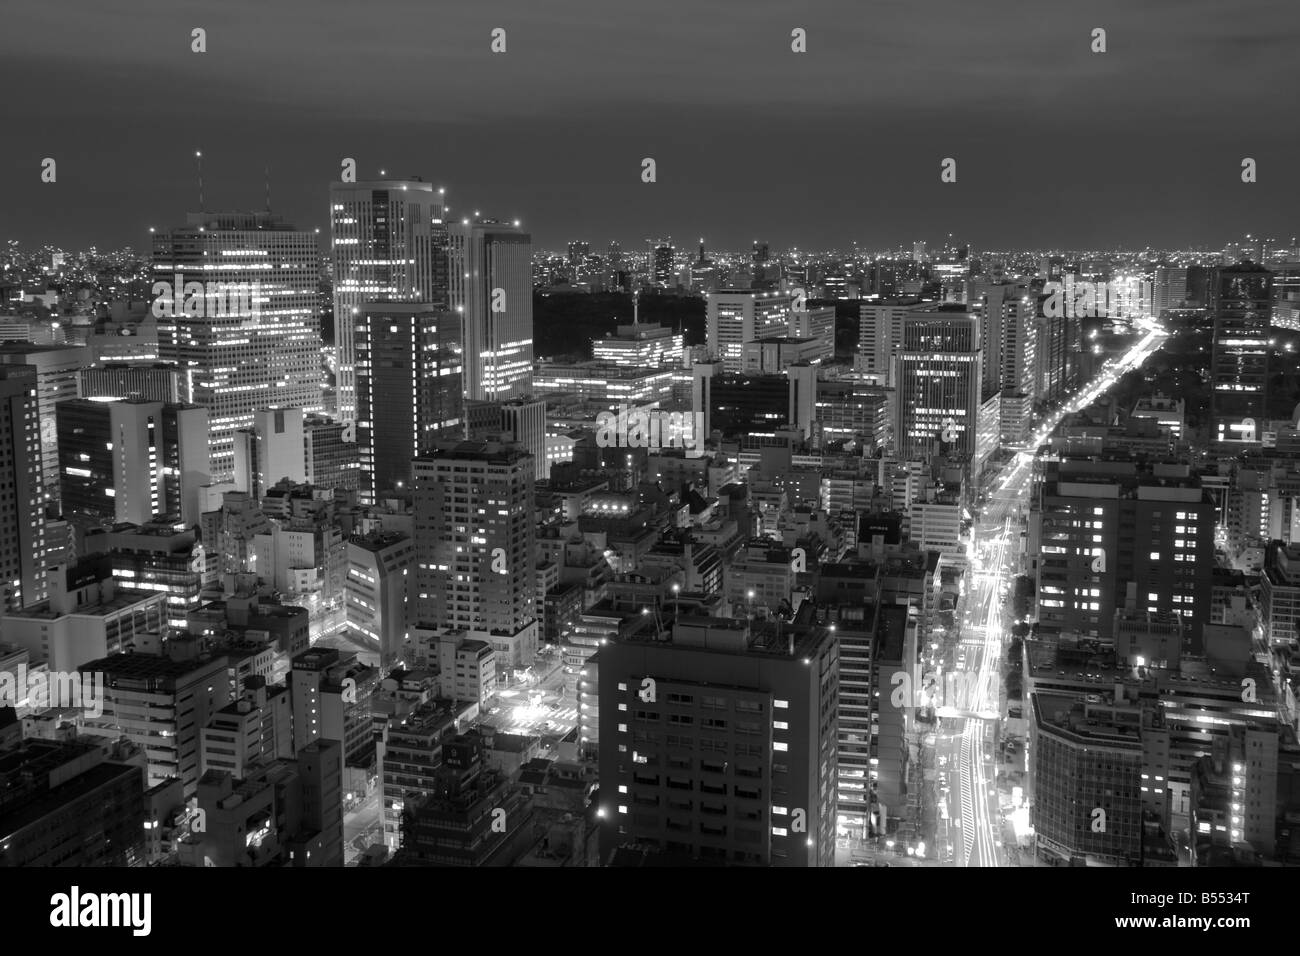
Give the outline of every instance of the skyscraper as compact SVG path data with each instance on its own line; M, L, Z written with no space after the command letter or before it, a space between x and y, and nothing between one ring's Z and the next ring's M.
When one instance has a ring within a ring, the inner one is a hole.
M1153 294L1152 313L1158 319L1166 308L1179 308L1188 295L1188 278L1189 272L1187 268L1160 266L1155 271L1155 277L1153 285Z
M673 285L675 249L670 238L650 241L647 265L648 277L652 285L664 287Z
M5 544L0 550L0 614L46 599L45 520L42 496L41 432L37 401L37 370L30 365L0 365L0 486L9 490L0 496L0 538Z
M862 370L881 376L884 384L890 385L893 372L893 359L901 343L903 319L913 311L924 310L930 306L915 299L864 301L859 305L859 338L858 351L861 355Z
M1038 491L1029 520L1030 552L1038 554L1038 617L1044 632L1072 632L1109 641L1113 637L1115 612L1128 606L1137 612L1179 613L1197 641L1203 626L1210 622L1214 564L1215 505L1187 465L1153 464L1148 472L1133 461L1114 460L1098 462L1068 459L1051 464Z
M234 432L252 426L254 411L272 405L321 409L321 341L315 309L318 277L317 238L313 232L299 230L267 213L190 213L186 225L153 237L154 313L158 318L161 358L181 365L181 400L208 408L211 481L220 483L234 478Z
M964 312L939 309L932 312L912 312L903 318L902 341L895 357L896 414L895 441L899 456L904 459L927 458L941 443L952 455L969 456L975 453L981 392L981 355L978 317Z
M467 631L470 638L488 641L501 656L502 666L527 667L535 653L538 627L534 614L535 581L533 491L535 461L520 445L495 442L443 441L414 461L414 509L416 553L416 594L414 622L437 629Z
M90 353L87 347L55 344L38 345L27 342L0 342L0 364L32 366L36 371L36 412L39 417L40 447L38 457L41 469L41 505L58 502L60 482L56 419L56 410L59 403L79 397L78 371L90 363Z
M464 352L468 358L465 369L465 397L474 400L499 401L521 397L531 391L533 355L532 252L531 237L517 226L487 219L464 220L450 227L450 303L462 317Z
M337 363L336 395L339 418L351 422L356 418L354 321L362 305L369 302L413 301L445 306L447 302L447 235L443 191L417 179L330 184L330 208L333 260L335 344Z
M982 351L982 401L1000 389L1004 396L1026 395L1033 397L1035 389L1034 321L1037 300L1022 283L981 280L974 280L967 300L971 312L980 316L980 347Z
M1210 307L1214 320L1211 380L1213 391L1211 406L1212 431L1211 440L1218 443L1256 444L1262 435L1267 408L1268 356L1272 300L1272 273L1253 263L1247 262L1240 265L1223 267L1214 271L1211 278Z
M460 316L424 303L373 303L361 306L355 324L354 343L355 349L358 449L361 465L361 493L363 501L373 502L378 494L407 488L411 481L411 459L429 449L436 438L459 436L463 418L463 361L460 338L461 328Z

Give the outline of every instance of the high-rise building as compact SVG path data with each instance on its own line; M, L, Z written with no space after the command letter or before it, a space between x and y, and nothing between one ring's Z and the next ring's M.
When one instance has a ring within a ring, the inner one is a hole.
M737 290L724 290L707 295L706 334L706 345L710 355L721 360L728 372L737 373L743 371L743 348L745 343L762 339L784 337L787 333L793 298L790 294Z
M415 548L411 538L401 532L377 532L352 537L347 544L348 567L346 585L347 619L349 628L379 647L380 665L385 672L402 660L405 643L409 597L414 588Z
M1291 647L1300 646L1300 543L1287 544L1281 541L1273 541L1268 546L1260 576L1261 596L1261 622L1265 635L1272 646Z
M459 437L463 426L463 361L460 338L461 328L459 316L423 303L372 303L361 306L355 325L356 433L361 466L360 491L363 502L372 503L384 492L408 488L411 480L411 460L442 437Z
M189 527L200 521L200 489L209 483L208 412L200 406L141 400L105 401L74 399L60 404L57 411L58 440L62 473L62 501L65 514L76 523L109 527L124 522L143 524L160 515L172 515Z
M161 358L181 366L181 400L208 408L211 480L216 484L234 478L234 433L252 425L255 410L273 405L319 410L322 406L321 340L315 308L319 268L316 233L299 230L267 213L190 213L186 225L154 236L153 263ZM191 296L191 286L204 294Z
M1300 329L1300 261L1287 261L1275 264L1270 268L1273 273L1273 303L1272 326L1295 330Z
M1035 370L1036 366L1034 322L1037 299L1024 284L1015 282L978 280L971 282L968 302L969 310L980 317L980 345L982 352L982 401L999 389L1006 396L1027 395L1032 406L1036 391Z
M1071 632L1108 641L1113 635L1115 611L1126 609L1180 614L1193 640L1199 641L1202 628L1210 619L1214 557L1215 505L1186 465L1152 465L1148 471L1131 461L1091 461L1067 459L1050 466L1029 518L1030 552L1038 554L1038 617L1044 632Z
M416 552L416 614L411 621L440 630L464 630L469 638L485 640L497 651L503 668L530 665L536 648L538 623L535 618L535 577L533 494L535 462L522 446L497 442L444 442L414 461L414 509Z
M901 300L863 301L859 307L859 336L858 351L862 357L861 370L882 377L883 384L890 385L893 372L893 359L902 341L902 322L910 313L926 309L930 306L915 299Z
M149 364L113 363L92 368L84 368L79 371L79 393L81 398L103 398L118 399L137 398L157 401L178 402L180 394L180 375L177 366L163 363Z
M912 312L903 319L901 344L895 356L896 411L895 444L899 458L924 459L941 447L956 457L975 455L981 399L981 357L978 317L962 311L937 310Z
M546 401L540 398L521 398L500 404L502 439L521 445L534 458L535 480L544 480L550 477L546 449Z
M662 287L674 285L675 259L675 249L670 238L649 241L649 250L647 262L647 270L650 283Z
M354 324L362 306L371 302L415 301L446 307L448 282L447 237L443 191L417 179L330 184L335 340L337 361L336 398L339 417L348 423L356 419Z
M1212 441L1238 447L1257 443L1261 440L1267 411L1268 357L1272 304L1272 273L1247 261L1241 265L1224 267L1214 271L1211 279L1210 308L1214 318L1211 370L1212 397L1211 401Z
M0 540L7 543L0 551L0 615L47 598L45 515L42 490L43 472L37 370L29 365L0 365L0 485L9 490L0 497Z
M517 398L531 391L533 356L532 246L531 236L516 225L486 219L464 220L450 226L450 304L462 316L465 362L465 395L468 399L493 401Z
M237 490L248 492L256 500L260 500L267 490L284 478L296 483L307 482L305 418L302 408L268 408L255 411L253 428L237 433L235 437L235 464L234 485Z
M41 482L41 505L57 503L60 492L60 481L56 410L59 403L78 397L78 371L90 363L89 351L85 346L63 345L37 345L26 342L0 342L0 365L28 365L36 369L36 409L39 419Z
M314 486L352 491L358 491L360 480L360 467L358 449L355 439L355 425L312 414L304 419L304 434L306 441L306 481Z
M1160 317L1164 310L1181 307L1188 296L1188 268L1160 266L1156 268L1153 289L1152 313L1156 318Z
M735 619L678 618L667 641L655 633L611 639L600 651L599 711L601 858L631 844L650 845L665 853L707 862L763 866L833 866L836 822L838 643L834 632L822 626L795 622L779 625Z

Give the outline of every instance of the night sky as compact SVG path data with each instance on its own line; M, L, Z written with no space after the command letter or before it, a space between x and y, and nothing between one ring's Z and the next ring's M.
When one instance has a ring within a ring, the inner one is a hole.
M671 235L679 244L738 249L759 236L775 248L882 248L955 233L976 248L1221 245L1247 232L1288 238L1297 232L1300 131L1296 118L1300 7L1294 0L1129 0L1063 3L1058 0L742 0L509 0L239 0L98 0L5 0L0 20L0 241L147 248L147 228L179 223L198 204L193 150L203 149L207 208L263 208L265 165L271 166L272 208L301 227L326 227L327 189L345 155L357 158L360 177L419 175L447 189L452 210L520 219L544 248L582 237L600 252L612 237L640 249L648 236ZM957 158L958 183L940 183L940 160ZM58 183L40 183L41 159L58 160ZM1108 53L1091 53L1091 29L1106 27ZM1258 183L1241 183L1241 159L1258 160ZM641 183L641 159L657 159L658 183ZM191 53L190 30L205 27L208 53ZM507 53L489 52L492 28L507 30ZM807 29L808 53L790 52L794 27Z

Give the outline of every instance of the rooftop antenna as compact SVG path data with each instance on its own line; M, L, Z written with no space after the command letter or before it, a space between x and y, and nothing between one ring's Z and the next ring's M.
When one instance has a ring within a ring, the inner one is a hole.
M633 323L634 327L638 324L639 308L639 290L633 292L633 304L634 308Z
M269 165L264 166L265 186L265 208L268 215L271 213L271 191L269 175Z
M200 212L206 212L204 200L203 185L202 162L202 154L201 150L196 150L195 155L197 164Z

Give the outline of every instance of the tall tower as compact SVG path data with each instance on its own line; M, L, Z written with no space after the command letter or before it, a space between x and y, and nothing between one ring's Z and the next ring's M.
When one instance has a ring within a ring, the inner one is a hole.
M41 430L37 399L38 372L33 366L0 364L0 486L10 490L0 497L0 540L7 544L0 548L0 614L46 599L46 550L44 509L40 503L42 481Z
M251 427L255 410L273 405L319 411L322 405L321 341L316 312L316 291L319 275L316 233L298 229L265 213L190 213L186 225L153 237L154 314L158 319L160 357L181 367L181 400L208 408L210 475L214 484L232 480L234 473L234 432ZM202 283L203 294L191 300L190 288Z
M330 184L330 214L333 263L335 348L337 363L337 405L340 418L348 422L356 420L355 321L362 305L369 302L413 301L447 306L447 236L443 190L417 179Z
M533 352L532 251L531 236L516 225L486 219L464 220L450 226L450 304L462 316L464 351L468 358L465 369L465 395L469 400L502 401L521 397L531 391Z
M535 578L533 492L535 461L519 444L476 441L443 441L414 461L414 509L416 553L416 622L425 627L468 631L470 637L488 641L500 652L505 666L527 666L535 653L538 627L534 614Z
M896 414L896 443L900 457L907 459L925 459L939 446L958 456L974 455L981 395L981 356L978 318L963 311L937 311L911 313L903 319L901 344L895 358Z
M1249 445L1258 441L1263 429L1267 406L1268 356L1272 301L1272 273L1253 263L1217 268L1211 276L1210 309L1214 317L1211 375L1212 388L1212 442Z
M430 449L436 439L458 434L463 421L463 360L460 340L461 326L459 315L422 303L374 303L360 306L355 338L357 414L357 439L361 468L360 492L363 502L371 503L383 492L405 489L411 484L411 459Z

